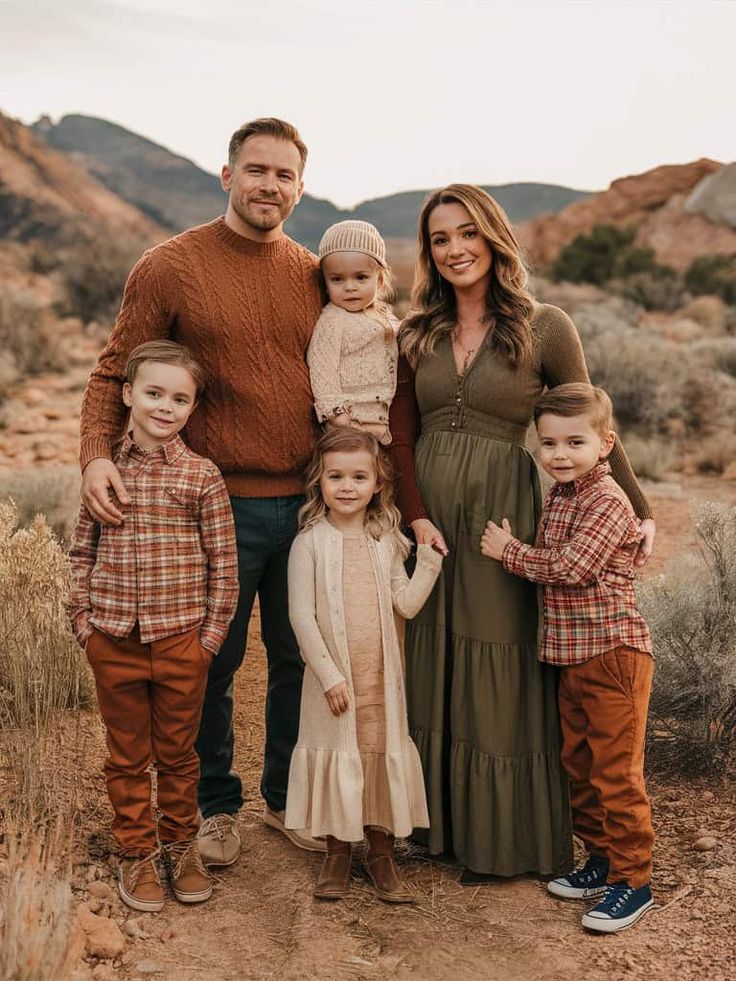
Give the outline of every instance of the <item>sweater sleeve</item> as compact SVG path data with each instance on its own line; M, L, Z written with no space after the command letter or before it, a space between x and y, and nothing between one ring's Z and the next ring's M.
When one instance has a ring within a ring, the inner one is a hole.
M549 388L562 384L577 382L590 383L582 345L577 330L568 315L558 308L549 306L544 308L541 344L542 379ZM612 475L627 495L637 516L641 519L652 517L651 507L638 482L618 435L609 458Z
M121 436L127 415L121 396L128 354L133 348L146 341L168 337L171 323L156 267L157 263L152 252L146 252L135 265L127 280L119 313L107 343L88 381L83 398L80 422L80 463L82 470L95 458L112 459L112 446Z
M302 657L317 678L324 693L346 680L335 663L321 633L316 617L316 596L314 556L308 534L298 534L291 548L288 564L288 599L289 619L298 643Z
M409 524L415 520L428 517L416 481L414 449L420 428L420 416L414 389L414 373L405 357L401 356L398 361L396 394L391 404L389 414L389 428L393 440L388 450L395 470L397 489L397 505L405 522Z
M311 386L314 398L317 417L321 423L333 417L335 409L339 407L347 411L352 407L346 399L340 381L340 368L342 341L344 326L342 319L323 312L315 325L307 355Z
M400 615L407 619L413 618L423 607L434 586L442 566L442 556L429 545L418 545L417 550L417 564L410 579L407 574L398 548L394 550L391 577L391 589L393 606Z

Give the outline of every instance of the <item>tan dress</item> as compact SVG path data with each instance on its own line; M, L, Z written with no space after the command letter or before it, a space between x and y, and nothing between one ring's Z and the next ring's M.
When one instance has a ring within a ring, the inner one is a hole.
M384 681L384 656L381 635L381 619L376 579L369 553L367 538L363 535L343 537L343 597L346 632L355 700L357 744L364 775L363 794L363 825L379 826L392 833L394 823L392 814L385 759L386 747L386 719Z

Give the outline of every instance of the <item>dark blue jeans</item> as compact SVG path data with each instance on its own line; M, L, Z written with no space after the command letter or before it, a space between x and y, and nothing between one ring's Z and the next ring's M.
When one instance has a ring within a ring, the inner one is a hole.
M269 806L276 810L284 809L290 759L298 733L303 664L288 618L287 589L287 565L289 550L297 530L297 513L304 499L302 495L266 498L231 498L237 538L240 592L237 610L222 648L211 664L196 749L200 759L199 804L204 818L220 813L236 813L243 804L241 779L232 771L234 742L233 729L233 678L244 658L249 621L256 593L259 597L262 635L268 662L268 682L265 711L266 733L261 792Z

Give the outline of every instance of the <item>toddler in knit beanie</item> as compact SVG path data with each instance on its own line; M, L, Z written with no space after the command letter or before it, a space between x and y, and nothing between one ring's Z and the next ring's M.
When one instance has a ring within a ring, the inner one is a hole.
M324 233L319 246L320 270L327 304L315 326L307 357L317 417L326 426L352 426L372 433L384 446L392 441L387 421L389 409L396 390L397 344L398 323L384 299L393 292L391 273L386 262L385 244L377 229L367 221L349 220L334 224Z

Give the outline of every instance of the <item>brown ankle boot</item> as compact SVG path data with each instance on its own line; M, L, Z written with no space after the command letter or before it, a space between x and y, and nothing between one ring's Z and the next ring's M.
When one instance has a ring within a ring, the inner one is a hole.
M344 898L349 892L352 847L350 842L345 842L330 836L326 836L327 853L323 862L314 893L315 898L333 900Z
M379 898L388 903L413 903L416 899L402 880L394 859L394 836L378 828L366 827L367 843L364 860L364 866Z

